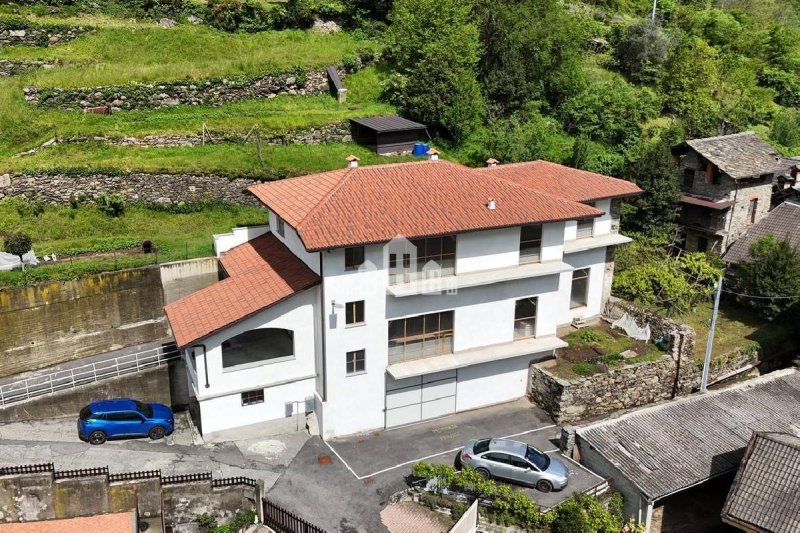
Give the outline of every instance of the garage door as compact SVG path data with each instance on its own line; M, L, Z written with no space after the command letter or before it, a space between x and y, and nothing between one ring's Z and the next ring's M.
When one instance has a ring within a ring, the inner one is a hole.
M456 399L457 371L453 370L419 377L396 380L388 375L386 379L386 427L394 427L439 417L455 413Z

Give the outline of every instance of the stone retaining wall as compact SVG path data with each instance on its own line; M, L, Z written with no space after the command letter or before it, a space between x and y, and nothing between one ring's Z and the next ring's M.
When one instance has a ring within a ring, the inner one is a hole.
M618 410L638 407L688 394L699 385L702 374L702 363L694 358L694 349L696 334L691 327L637 308L626 302L612 299L606 309L607 316L617 318L627 311L640 324L647 321L650 325L653 338L664 337L670 339L669 353L658 360L616 368L610 368L608 372L571 380L559 378L540 366L531 366L529 396L539 405L554 417L559 424L571 423L605 416ZM713 359L710 369L709 382L733 372L755 362L759 356L753 346Z
M35 60L0 60L0 77L5 77L19 75L30 70L38 68L51 68L56 64L48 62Z
M70 41L83 34L89 32L92 28L39 25L27 24L21 21L10 21L2 20L0 24L0 46L49 46Z
M70 198L86 198L89 202L96 196L104 194L118 194L127 202L165 203L194 202L211 199L226 203L256 205L261 205L246 189L259 181L253 179L241 178L230 179L222 176L212 175L135 173L74 175L61 173L50 174L43 172L37 173L0 175L0 199L28 194L39 195L46 203L63 204L70 202Z
M110 106L113 110L138 110L171 107L178 105L203 105L216 106L244 99L271 98L284 94L295 95L318 95L328 91L327 76L325 70L312 70L305 72L299 71L272 73L257 77L220 78L198 80L185 80L148 84L136 84L79 88L72 89L28 87L24 89L25 102L44 107L69 110L105 106ZM340 69L340 76L344 77L345 71Z

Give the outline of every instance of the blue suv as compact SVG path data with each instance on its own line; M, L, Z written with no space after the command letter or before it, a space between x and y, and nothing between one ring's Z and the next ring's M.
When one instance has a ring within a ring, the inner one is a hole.
M114 399L94 402L81 409L77 423L79 439L97 445L104 443L108 438L119 437L141 437L148 436L152 439L159 439L172 433L174 429L174 416L170 407L157 403L144 403L130 399Z

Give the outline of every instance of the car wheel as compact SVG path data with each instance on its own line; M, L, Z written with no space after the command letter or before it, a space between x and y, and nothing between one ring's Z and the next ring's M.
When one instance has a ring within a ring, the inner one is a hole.
M149 432L149 437L154 440L157 440L163 438L165 434L165 429L161 426L153 426Z
M536 487L540 492L547 493L551 492L553 490L553 486L552 483L546 480L541 480L537 482Z
M485 468L477 468L476 471L479 474L485 479L488 480L492 478L492 476L490 472Z
M93 431L89 436L88 440L90 444L95 445L99 445L104 443L107 439L106 434L102 431Z

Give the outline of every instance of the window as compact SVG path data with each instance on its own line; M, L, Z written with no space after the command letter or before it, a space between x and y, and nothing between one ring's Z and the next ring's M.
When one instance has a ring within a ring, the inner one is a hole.
M356 325L363 324L365 320L364 315L365 305L365 301L355 301L345 303L346 313L346 325Z
M697 251L700 252L706 252L708 249L709 242L707 238L701 237L697 237Z
M582 220L578 220L577 225L577 232L576 237L577 239L588 238L593 236L594 219L584 219ZM594 207L594 202L588 202L585 204Z
M125 422L139 422L143 421L142 416L138 413L126 411L127 412L115 412L106 414L106 420L112 421Z
M689 189L693 187L695 176L695 171L689 168L685 168L683 172L683 184L684 188Z
M452 353L453 349L453 311L447 311L390 321L388 327L389 333L388 348L390 364L399 362Z
M535 449L529 446L526 451L526 458L538 468L543 471L549 467L550 463L550 458L546 454L542 453Z
M520 262L528 263L529 262L539 262L541 258L542 225L528 225L521 227L520 238Z
M285 224L283 220L283 219L276 215L275 214L276 222L276 232L282 237L286 236L285 235Z
M706 168L706 172L705 181L707 184L711 184L715 185L719 184L719 169L712 163L708 161Z
M415 246L417 251L417 272L423 272L428 269L433 268L441 271L441 275L452 275L455 271L455 258L456 236L445 236L443 237L428 238L412 240L411 244ZM404 267L406 260L406 256L404 256ZM436 265L428 264L432 261Z
M362 350L350 351L346 353L346 374L353 374L365 372L365 350L361 349Z
M345 249L345 270L348 271L357 270L363 265L365 257L365 249L363 246L346 248Z
M589 273L589 269L582 269L573 271L571 291L570 302L570 309L587 306Z
M758 205L758 198L752 198L750 201L748 215L751 224L755 223Z
M241 393L241 402L242 406L254 405L255 404L263 403L265 397L264 393L264 389L258 389L256 390L246 391Z
M293 331L284 329L272 328L262 328L244 332L223 342L222 347L222 362L223 370L231 369L235 367L246 368L280 360L286 358L294 357Z
M509 455L502 453L493 452L483 455L482 458L487 460L499 463L511 465L512 463L512 459Z
M537 304L537 298L525 298L516 301L514 328L514 340L521 339L535 337L535 331Z

